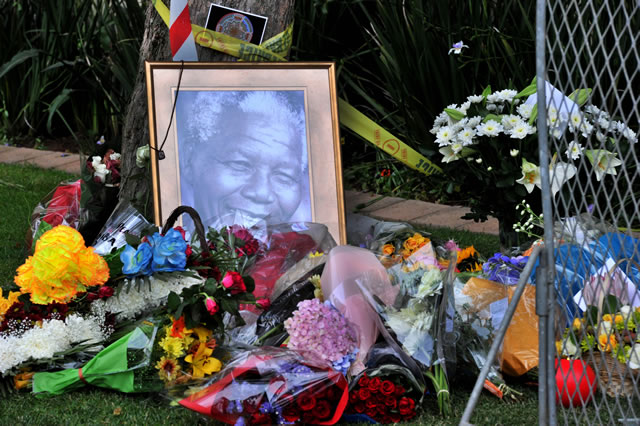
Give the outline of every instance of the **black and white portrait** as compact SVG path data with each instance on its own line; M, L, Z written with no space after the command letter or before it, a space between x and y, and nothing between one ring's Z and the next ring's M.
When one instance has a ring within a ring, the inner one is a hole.
M258 224L312 221L304 90L234 90L228 91L180 90L176 107L176 124L180 178L180 204L192 206L199 212L205 226L217 227L236 223L249 227ZM185 222L186 227L191 228L191 223Z

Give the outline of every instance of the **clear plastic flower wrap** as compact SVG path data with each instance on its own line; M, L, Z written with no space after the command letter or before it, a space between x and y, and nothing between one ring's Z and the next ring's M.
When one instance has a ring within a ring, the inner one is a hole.
M199 387L189 389L188 394L179 399L180 405L227 424L245 425L252 424L288 424L309 423L321 425L333 425L341 418L348 401L348 385L344 376L332 369L328 363L317 358L311 353L304 353L284 348L263 347L241 353L221 371Z
M373 229L373 235L368 244L367 248L376 253L385 267L389 267L395 264L399 263L408 258L414 253L419 250L430 242L429 233L417 230L411 225L407 223L397 222L378 222Z
M45 232L58 225L66 225L78 230L87 222L88 214L85 210L81 208L82 189L82 179L75 180L77 181L62 182L52 191L40 201L33 211L31 217L31 238L30 245L34 242Z
M103 256L109 254L113 249L117 249L126 245L126 234L131 234L136 236L140 236L143 230L149 227L150 223L126 200L122 200L118 204L104 225L93 243L94 251Z
M255 280L255 287L254 294L257 299L269 298L272 294L277 280L299 262L309 255L315 253L328 253L336 244L325 225L305 222L306 223L291 223L268 226L266 230L267 234L263 241L264 246L263 251L255 263L247 272Z

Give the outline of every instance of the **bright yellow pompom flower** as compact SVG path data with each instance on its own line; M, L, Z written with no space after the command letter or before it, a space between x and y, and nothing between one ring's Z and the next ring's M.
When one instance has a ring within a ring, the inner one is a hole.
M34 255L29 257L22 266L17 269L18 275L13 279L20 288L22 293L30 293L32 302L37 304L68 303L79 293L84 292L90 287L104 284L109 279L109 269L104 259L95 253L91 247L85 247L84 241L80 233L71 227L60 225L44 233L37 242Z

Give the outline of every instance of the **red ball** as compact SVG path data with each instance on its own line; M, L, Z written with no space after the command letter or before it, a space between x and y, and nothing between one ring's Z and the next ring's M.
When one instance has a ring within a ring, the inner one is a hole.
M556 383L557 387L556 396L556 404L560 401L565 408L580 406L588 402L595 393L597 387L596 380L596 375L591 367L581 360L575 360L561 359L559 365L557 358L555 363L556 371Z

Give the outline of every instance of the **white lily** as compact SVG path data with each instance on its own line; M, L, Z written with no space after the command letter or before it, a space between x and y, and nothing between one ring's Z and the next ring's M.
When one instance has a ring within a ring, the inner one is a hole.
M441 162L447 163L458 160L460 157L456 154L458 153L454 152L451 146L447 146L440 148L439 151L444 157Z
M597 181L601 181L601 180L605 174L617 175L616 167L622 165L622 161L617 158L615 153L600 149L598 150L585 150L584 153L594 167Z
M524 158L522 158L522 166L521 170L523 174L522 178L516 181L518 183L524 185L528 193L532 192L535 186L540 186L540 170L539 166L529 162Z
M568 163L562 162L558 162L554 164L552 163L550 166L550 170L551 190L554 197L556 194L565 183L576 175L577 169L574 165Z

